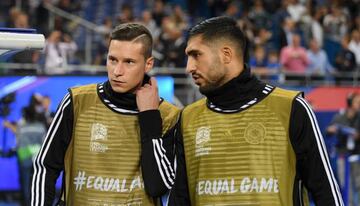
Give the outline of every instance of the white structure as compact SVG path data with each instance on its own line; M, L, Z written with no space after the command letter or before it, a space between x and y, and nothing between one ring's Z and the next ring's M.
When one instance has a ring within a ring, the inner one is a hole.
M12 50L17 50L34 49L38 49L40 50L44 48L45 44L45 39L44 35L40 34L30 33L16 33L16 29L13 29L13 30L6 31L8 30L2 31L0 29L0 55Z

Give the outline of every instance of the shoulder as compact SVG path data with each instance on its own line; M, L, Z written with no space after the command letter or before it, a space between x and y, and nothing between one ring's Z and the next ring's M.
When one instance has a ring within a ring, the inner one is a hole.
M203 107L205 105L206 107L206 98L201 98L203 99L198 100L191 104L190 104L184 108L184 112L186 112L191 111L200 107Z
M181 110L177 107L170 103L166 101L162 101L159 107L160 114L163 121L165 127L166 127L168 128L164 130L166 131L170 128L174 126L178 120L180 113ZM170 126L168 127L166 126Z
M69 90L72 95L72 96L83 95L81 94L95 93L96 91L96 89L97 85L95 84L89 84L87 85L79 86L70 88Z
M292 100L297 97L302 95L302 93L300 91L284 89L279 87L276 87L272 93L271 92L271 96L277 98L281 99Z
M159 109L162 115L163 114L164 114L172 116L177 116L180 112L180 108L177 107L169 102L168 102L164 100L165 101L162 101L159 107Z

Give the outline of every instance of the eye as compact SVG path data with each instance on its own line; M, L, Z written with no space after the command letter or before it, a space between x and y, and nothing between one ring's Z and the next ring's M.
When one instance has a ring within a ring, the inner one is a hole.
M195 52L191 55L194 59L198 59L199 58L201 54L199 52Z
M130 65L135 64L135 61L131 60L126 60L125 62Z
M117 59L111 56L108 57L109 62L113 64L116 63L117 63Z

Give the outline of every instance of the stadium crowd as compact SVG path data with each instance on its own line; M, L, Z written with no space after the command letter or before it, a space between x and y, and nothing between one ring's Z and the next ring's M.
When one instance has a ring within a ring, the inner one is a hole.
M13 56L10 62L19 63L31 63L41 65L42 73L49 74L63 74L67 71L62 69L68 65L76 65L85 64L84 52L86 48L84 39L86 35L83 28L79 23L60 16L56 16L48 10L46 5L50 4L64 11L75 15L95 24L93 31L91 65L106 65L110 31L118 24L128 22L141 22L150 30L155 40L153 54L156 60L155 65L159 67L184 69L186 62L185 50L188 29L201 20L215 16L225 15L235 18L247 36L249 52L247 61L251 68L252 72L261 77L268 77L275 81L281 81L280 71L301 75L319 75L325 78L338 78L343 74L351 72L360 72L360 5L359 0L256 0L252 1L240 0L134 0L130 2L123 0L109 0L105 1L95 0L0 0L0 27L19 28L33 28L46 36L46 45L44 51L22 51ZM341 134L343 138L337 142L335 156L360 154L360 143L357 132L342 134L344 129L356 127L360 123L359 109L360 96L357 94L352 96L347 110L351 110L351 117L347 117L348 112L339 112L340 118L335 118L326 132L333 135ZM351 179L354 183L353 187L354 195L351 199L358 203L360 187L360 168L351 168ZM350 150L346 145L350 136L355 138L357 144ZM340 165L336 170L338 177L344 177L343 172ZM29 71L15 70L19 73ZM8 127L15 126L8 123Z
M51 23L51 14L46 8L46 4L51 4L65 11L79 16L98 25L94 30L96 34L93 40L92 59L92 64L99 65L105 65L109 31L117 24L127 22L141 22L151 31L155 39L154 54L156 60L156 66L181 68L185 66L186 60L184 52L187 30L194 24L202 19L214 16L225 15L235 18L246 34L249 41L250 54L248 60L253 72L260 76L271 76L275 80L279 79L276 75L279 70L291 73L323 75L327 77L345 72L354 72L360 66L360 4L355 0L342 1L338 0L264 0L246 1L212 0L206 1L166 0L136 0L131 3L120 0L109 1L49 0L25 0L21 1L1 1L0 5L1 11L0 25L5 27L26 28L35 28L46 36L46 47L42 53L25 51L14 56L12 61L18 63L38 63L44 65L44 71L49 74L54 73L55 68L62 67L68 64L84 64L84 33L79 32L81 26L74 22L57 15Z

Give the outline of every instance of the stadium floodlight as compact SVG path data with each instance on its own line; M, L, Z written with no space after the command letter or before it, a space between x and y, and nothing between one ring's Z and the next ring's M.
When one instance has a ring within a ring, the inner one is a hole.
M25 29L5 28L0 28L0 60L3 59L10 54L12 54L20 51L29 49L34 50L40 50L44 48L45 44L45 38L43 34L37 34L35 29Z

